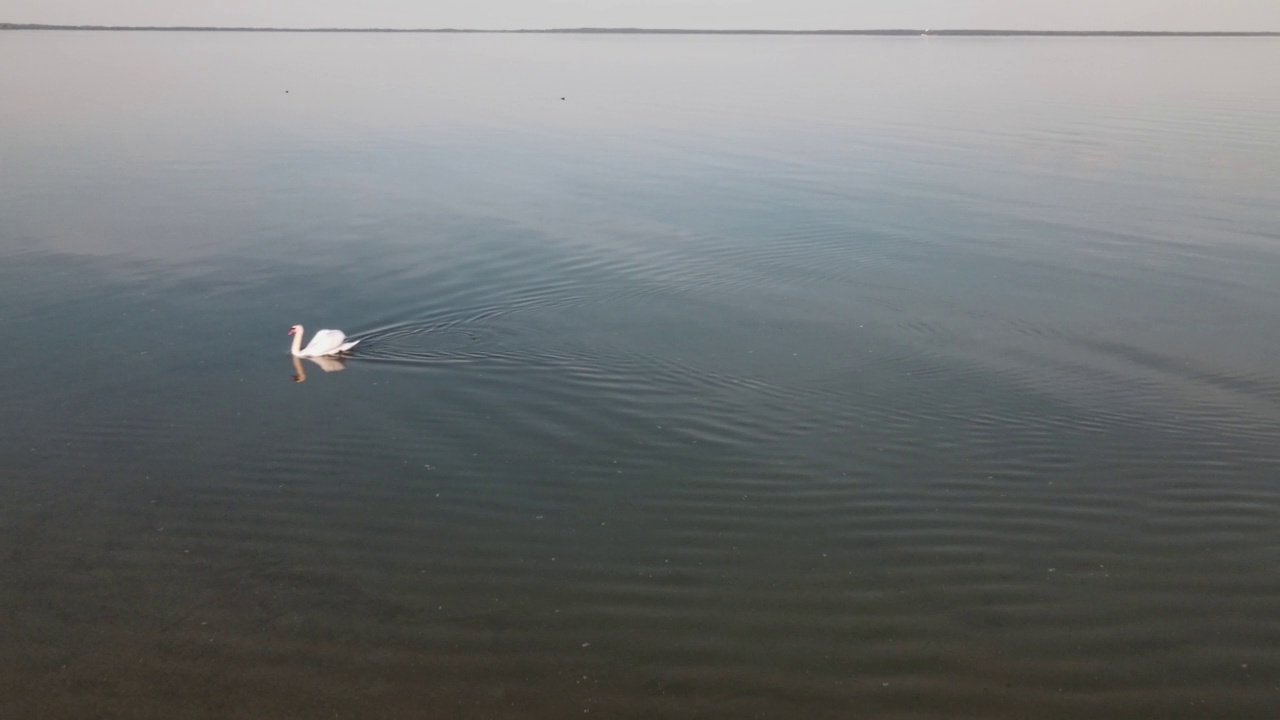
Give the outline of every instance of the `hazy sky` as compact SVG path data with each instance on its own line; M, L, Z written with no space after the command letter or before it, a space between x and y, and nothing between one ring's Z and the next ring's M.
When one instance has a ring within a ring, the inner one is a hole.
M497 29L598 26L668 28L856 29L901 27L938 28L1210 30L1280 30L1280 0L188 0L160 2L153 0L5 0L0 6L0 21L64 24L207 25L315 27L320 26L377 27L455 27Z

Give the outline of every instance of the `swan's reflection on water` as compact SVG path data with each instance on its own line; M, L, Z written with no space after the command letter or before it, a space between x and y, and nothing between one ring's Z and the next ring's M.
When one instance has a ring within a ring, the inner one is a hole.
M345 369L345 358L334 356L323 356L321 357L309 357L305 359L319 366L321 370L327 373L341 371ZM295 373L292 377L293 381L299 383L306 381L306 375L304 365L301 358L297 356L292 356Z

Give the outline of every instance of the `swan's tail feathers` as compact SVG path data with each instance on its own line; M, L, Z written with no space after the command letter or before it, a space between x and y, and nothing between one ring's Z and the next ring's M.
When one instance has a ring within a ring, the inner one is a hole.
M359 344L360 340L359 339L340 345L337 349L337 353L344 353L348 352L358 344Z

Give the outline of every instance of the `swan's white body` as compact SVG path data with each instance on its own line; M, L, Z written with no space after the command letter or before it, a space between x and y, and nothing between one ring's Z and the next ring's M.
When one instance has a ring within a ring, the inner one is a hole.
M341 331L332 329L318 330L305 348L301 347L304 328L300 325L293 325L288 333L293 336L291 351L292 356L312 358L337 355L348 351L358 344L359 340L347 342L345 334Z

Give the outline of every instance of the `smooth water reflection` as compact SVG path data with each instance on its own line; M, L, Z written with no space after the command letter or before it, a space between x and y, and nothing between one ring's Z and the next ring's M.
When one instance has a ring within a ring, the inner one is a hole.
M0 540L6 559L0 606L12 621L0 647L0 709L16 716L154 715L455 715L465 717L641 716L986 717L1272 717L1280 668L1274 611L1280 415L1280 243L1279 91L1255 71L1277 60L1274 41L278 35L6 32L0 62L42 71L0 75L0 161L0 257L3 323ZM284 331L295 323L343 328L363 342L346 362L290 359Z

